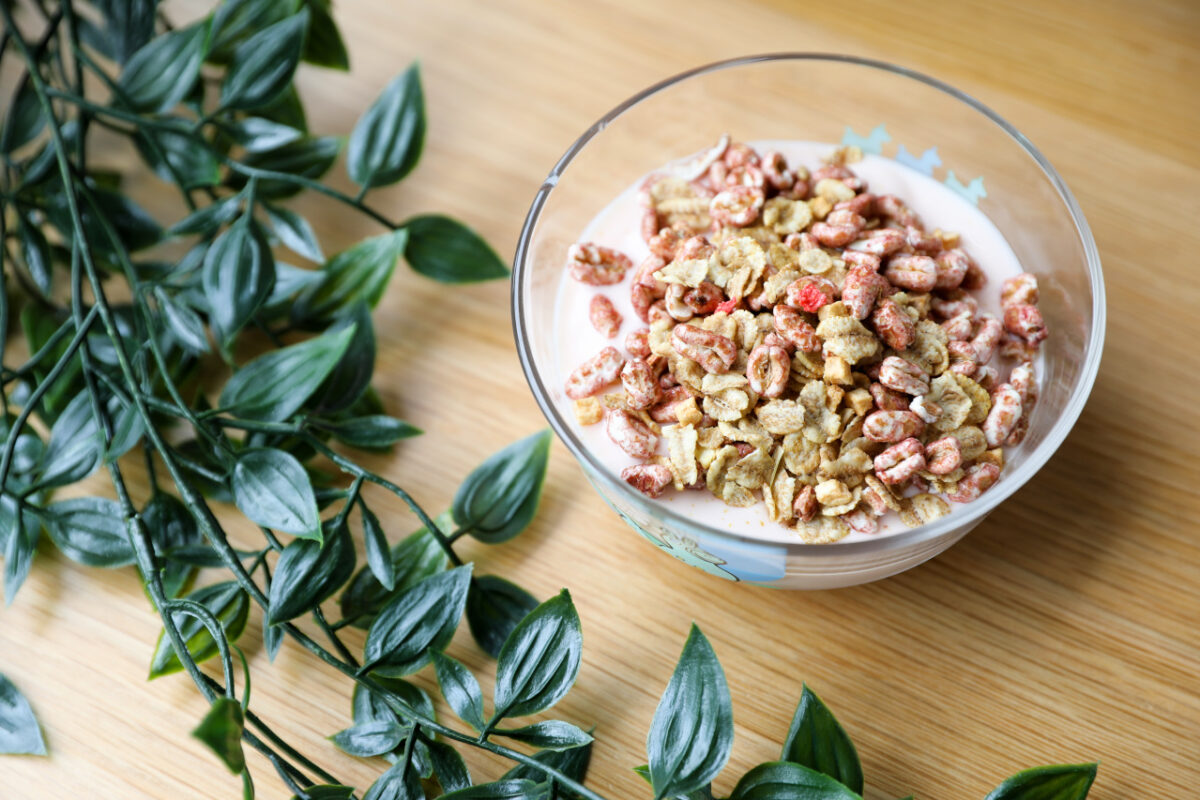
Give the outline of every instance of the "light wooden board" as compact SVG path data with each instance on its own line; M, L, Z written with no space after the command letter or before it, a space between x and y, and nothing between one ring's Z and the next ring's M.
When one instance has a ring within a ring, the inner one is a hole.
M1076 430L1042 472L965 540L935 561L883 583L826 593L784 593L727 584L673 561L633 535L597 498L564 448L555 444L542 512L531 530L513 545L464 547L480 571L508 575L544 597L568 585L582 614L586 655L577 687L559 712L598 735L590 783L609 798L646 796L631 767L644 762L644 739L654 707L693 619L709 634L729 674L738 729L733 759L718 785L777 752L803 679L819 691L853 735L863 759L870 800L899 796L979 798L1008 773L1042 762L1100 760L1096 799L1192 797L1200 772L1200 556L1197 533L1200 433L1196 413L1200 297L1195 263L1200 247L1200 91L1200 7L1188 0L852 3L593 2L341 0L337 11L354 60L349 76L309 70L301 80L314 130L342 134L385 83L414 57L422 61L430 121L425 160L406 183L372 197L393 218L436 209L466 218L508 255L536 186L566 146L602 112L645 85L699 63L754 52L801 50L857 53L913 66L970 92L1016 124L1049 156L1077 195L1098 240L1109 288L1108 342L1098 383ZM15 605L0 614L0 667L28 694L43 723L52 757L0 759L0 797L235 797L240 787L188 734L204 707L185 678L143 681L158 628L133 572L86 570L44 553ZM510 337L507 286L499 282L453 291L400 271L381 307L379 373L387 406L426 430L426 435L368 463L407 487L433 511L447 506L457 482L481 457L544 424L523 380ZM324 738L347 724L350 684L289 644L269 667L254 622L244 640L255 661L254 706L279 730L345 780L365 787L383 767L339 755ZM329 252L379 230L319 199L303 202ZM393 539L415 527L398 504L375 493ZM462 636L450 651L487 677L493 666ZM286 796L255 756L262 798ZM476 778L497 777L503 764L471 756ZM171 5L181 19L200 12L203 2ZM146 180L141 196L165 199L167 190Z

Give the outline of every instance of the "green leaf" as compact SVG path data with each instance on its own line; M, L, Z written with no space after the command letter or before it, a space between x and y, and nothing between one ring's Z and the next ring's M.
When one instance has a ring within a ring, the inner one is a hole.
M292 299L297 293L319 283L322 277L319 271L298 268L281 262L276 262L276 282L271 294L260 313L260 317L269 316L276 316L285 312L289 312L293 304Z
M73 398L54 423L42 461L46 470L39 476L38 486L49 487L67 485L81 480L91 474L102 462L104 444L102 435L95 421L89 398L85 393L80 393Z
M551 707L567 693L576 679L580 663L582 637L579 619L568 591L564 589L560 594L541 604L526 616L507 639L499 655L494 695L494 721L503 718L533 714Z
M522 532L533 519L539 502L547 466L551 441L550 430L545 430L513 443L490 457L470 474L458 488L453 502L452 511L456 522L478 540L491 544L507 541Z
M408 731L412 723L403 719L380 697L360 684L356 684L352 697L352 712L355 723L360 724L383 720L397 722ZM391 694L395 695L428 719L436 719L435 710L431 699L425 691L414 685L401 679L373 676L372 680Z
M349 70L349 58L339 30L330 12L328 0L307 0L307 6L312 16L302 58L306 62L319 66L344 71Z
M589 741L587 745L561 750L543 750L533 754L533 758L538 762L558 770L568 777L579 782L584 782L591 757L592 745ZM524 779L536 782L545 780L545 773L529 765L519 764L502 776L501 780L513 780ZM571 792L565 791L570 796Z
M162 492L156 492L141 511L141 516L150 537L155 554L162 560L160 571L164 592L169 597L176 597L188 583L195 573L195 566L170 557L168 553L177 548L204 544L204 537L197 525L195 519L181 500L172 495Z
M376 515L363 503L360 507L363 523L365 554L367 559L368 567L383 587L390 592L395 588L395 571L386 537Z
M257 225L246 214L236 224L216 238L206 252L202 270L202 285L209 309L209 316L214 335L223 348L228 348L236 335L270 295L274 280L274 264L270 250Z
M802 765L784 761L762 763L749 771L737 784L729 800L861 800L860 796L830 776Z
M299 537L322 541L321 522L311 480L301 463L289 453L274 448L249 448L238 453L232 476L231 483L236 505L252 521L260 525Z
M39 726L28 701L7 677L0 673L0 754L46 755L45 745Z
M567 750L590 744L593 740L592 736L573 725L564 721L554 720L547 720L517 729L498 729L493 733L520 741L535 747L556 750Z
M1094 763L1081 764L1044 766L1022 771L1008 778L989 794L985 800L1082 800L1087 797L1099 766Z
M341 614L348 619L355 619L356 627L366 628L381 609L409 588L428 577L441 572L445 569L447 557L434 536L424 526L391 548L391 558L394 588L390 591L385 588L369 568L359 571L340 600ZM447 533L453 530L453 522L449 517L449 512L445 512L433 520L441 530Z
M366 239L335 255L322 266L324 281L300 294L293 312L294 319L318 321L331 318L343 310L363 301L373 308L380 300L397 262L404 251L408 235L404 228L390 233Z
M115 501L93 497L83 497L56 502L46 508L45 527L56 547L68 557L82 565L113 568L124 566L135 562L135 554L127 534L124 518L119 505Z
M406 221L401 229L408 231L409 236L404 255L411 267L419 273L444 283L468 283L503 278L509 276L509 269L496 253L478 234L458 221L444 215L422 215Z
M249 602L247 594L233 580L201 587L191 593L185 598L206 608L220 623L228 642L235 642L243 631L249 614ZM183 611L176 610L171 612L172 618L182 637L193 660L198 663L218 655L218 648L211 634L199 619ZM183 667L168 636L162 630L152 659L149 674L151 679L181 671Z
M17 216L17 232L20 245L21 256L32 282L45 297L49 297L52 289L53 266L50 259L50 249L45 237L39 227L31 223L22 215Z
M543 800L549 796L547 784L540 784L530 780L513 780L509 779L490 783L480 784L443 795L439 800Z
M343 356L319 388L313 393L310 405L317 413L328 414L348 409L358 401L370 385L375 364L376 344L373 324L370 311L366 305L360 302L346 309L327 330L327 336L347 328L354 328L353 336Z
M0 135L0 153L8 154L34 139L44 126L46 121L44 111L30 81L26 78L21 80L20 84L14 95Z
M125 65L120 76L119 86L124 96L136 111L165 111L177 105L189 94L199 75L199 69L210 44L211 22L206 21L157 36L138 50Z
M256 112L258 117L296 130L303 134L308 134L308 129L305 111L294 84L285 89L275 101Z
M472 636L480 647L494 658L498 657L506 640L522 619L538 605L537 599L522 588L502 578L492 575L483 575L473 580L469 591L466 614Z
M276 98L291 82L300 58L309 18L307 8L298 13L261 29L237 46L222 84L220 103L222 109L251 109L266 105Z
M105 402L106 413L112 424L112 434L103 456L104 463L110 463L129 451L140 441L145 429L144 422L136 406L131 402L114 395Z
M266 208L273 230L283 244L298 255L312 261L323 262L324 258L317 239L309 223L297 213L285 208L266 204Z
M241 738L244 728L243 711L238 701L228 697L219 697L213 703L200 723L192 732L192 736L200 740L215 753L232 773L240 774L246 767Z
M373 450L382 450L388 448L400 440L422 434L421 430L402 420L385 415L371 415L340 420L335 423L322 422L322 426L341 442L352 447Z
M223 132L249 153L258 153L272 150L300 139L303 135L302 131L281 123L259 117L249 117L222 125Z
M182 301L171 296L161 287L157 287L154 292L166 329L183 348L192 353L197 354L208 352L209 344L202 319L196 311Z
M215 232L224 224L228 223L236 217L240 208L241 199L240 195L233 195L199 208L171 227L165 232L170 236L182 236L196 234L207 236Z
M0 497L0 503L8 532L3 545L5 605L10 605L30 571L40 536L41 526L30 512L17 513L14 500L11 495L5 494ZM0 734L4 726L0 725Z
M468 788L471 784L470 774L464 760L457 750L449 745L442 742L434 741L429 743L428 747L434 773L443 793L449 793Z
M466 667L454 659L439 652L434 652L431 657L444 699L461 719L477 730L482 731L485 726L482 694L478 681Z
M274 625L294 618L311 610L336 592L353 573L355 564L355 553L352 540L344 524L333 530L327 530L324 545L309 539L297 539L285 547L278 561L270 590L267 624Z
M426 126L422 91L418 66L414 64L403 73L392 80L376 100L359 119L350 137L347 150L347 168L352 180L366 188L393 184L405 177L417 165L423 146Z
M302 406L341 360L355 333L353 326L264 354L238 370L225 385L220 398L220 405L241 417L258 420L281 421L288 418Z
M153 37L155 28L155 16L157 0L98 0L94 4L104 15L106 23L107 54L119 64L123 64Z
M242 161L247 166L313 179L321 178L333 164L341 147L341 140L335 136L302 138L268 150L248 153ZM300 192L303 187L285 179L270 178L258 180L257 192L260 197L266 199L278 199L292 196ZM236 173L230 176L229 182L235 188L239 188L246 183L244 176Z
M229 62L239 45L255 33L293 14L298 6L297 0L222 0L213 13L213 44L208 59L214 63L224 64Z
M338 748L350 755L365 758L380 756L395 749L405 739L406 731L393 719L381 719L354 725L334 735L331 739Z
M689 793L711 782L727 762L732 747L733 721L730 696L724 673L710 643L694 624L672 677L656 709L647 741L651 780L656 799Z
M818 696L805 685L782 751L782 759L805 766L828 775L860 795L863 788L863 776L859 757L849 736Z
M467 565L428 577L398 595L381 610L369 629L364 649L363 672L376 671L394 677L415 672L429 661L431 651L442 651L451 639L464 609L472 566Z
M368 790L364 796L363 800L423 800L425 796L418 776L411 764L401 762L396 764L381 776Z
M185 189L191 189L217 185L220 181L220 171L217 156L202 137L179 132L141 127L134 137L134 143L143 159L161 180Z

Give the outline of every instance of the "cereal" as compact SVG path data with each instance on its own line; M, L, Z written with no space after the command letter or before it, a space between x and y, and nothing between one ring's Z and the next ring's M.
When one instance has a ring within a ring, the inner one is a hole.
M975 239L927 227L901 197L872 193L852 166L862 155L844 147L811 172L777 151L760 152L725 136L714 145L647 178L637 192L640 251L627 255L598 241L576 243L566 252L569 278L597 288L626 281L628 288L589 296L588 321L599 337L623 343L623 351L608 346L573 371L564 386L581 426L604 422L608 437L639 463L622 471L622 479L649 497L700 487L731 507L762 506L770 523L790 527L801 542L828 542L875 534L898 518L907 525L923 525L951 512L946 500L968 502L996 483L1006 460L1005 449L1023 441L1038 391L1033 365L1046 332L1036 278L1028 272L1009 278L986 300L1004 309L1000 317L980 310L987 278L962 245ZM636 315L645 325L623 335L623 313Z

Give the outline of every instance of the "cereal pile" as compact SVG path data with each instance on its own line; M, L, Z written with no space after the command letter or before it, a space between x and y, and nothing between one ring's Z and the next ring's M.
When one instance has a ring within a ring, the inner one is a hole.
M979 310L977 296L987 280L950 232L929 231L899 197L873 194L849 166L862 156L855 148L841 148L811 173L775 152L761 153L725 138L689 163L647 178L639 197L644 210L642 232L652 254L636 269L626 255L593 243L575 243L568 252L567 269L574 280L600 287L630 281L631 304L645 326L626 335L623 350L608 346L572 372L564 388L582 425L604 423L609 438L642 463L623 470L622 479L652 498L668 490L707 490L733 507L764 503L769 519L794 528L805 542L834 542L851 532L874 533L889 510L913 528L949 513L947 501L971 502L996 482L1005 463L1004 448L1022 441L1038 393L1032 361L1047 331L1037 306L1037 280L1026 273L1003 282L1003 321ZM616 338L624 321L610 300L597 293L589 308L591 324L606 338Z

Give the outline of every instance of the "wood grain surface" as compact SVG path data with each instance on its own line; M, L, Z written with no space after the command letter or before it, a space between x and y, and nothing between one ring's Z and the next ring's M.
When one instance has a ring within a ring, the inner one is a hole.
M1190 0L991 2L592 2L340 0L337 11L354 63L348 75L309 69L299 79L315 131L342 134L393 74L415 58L422 62L430 123L424 161L408 181L373 198L393 219L437 208L469 220L504 254L511 253L530 199L549 167L580 132L612 105L662 77L721 57L780 50L844 52L891 60L930 73L977 96L1026 133L1056 165L1078 198L1099 243L1109 291L1108 339L1099 381L1073 434L1039 475L958 545L928 564L878 584L822 593L785 593L724 583L668 558L631 533L595 495L564 447L555 443L542 511L527 535L505 546L465 545L479 571L506 574L544 598L568 585L581 612L586 644L579 682L559 712L598 736L589 784L610 798L648 796L631 767L645 762L644 741L653 709L693 619L705 629L727 669L738 735L721 791L745 768L776 755L803 680L817 689L853 735L863 760L869 797L978 798L1019 768L1047 762L1100 760L1094 799L1192 797L1200 780L1200 469L1200 425L1196 413L1200 299L1195 262L1200 246L1200 6ZM0 667L29 697L43 724L51 757L0 759L0 798L236 798L240 785L189 735L204 705L186 678L144 679L159 627L133 571L86 570L44 551L16 604L0 613ZM545 425L521 375L510 334L507 285L494 283L453 291L401 270L379 309L379 377L387 406L427 432L369 464L411 490L432 511L447 507L458 480L486 454ZM384 767L339 755L325 737L348 724L350 683L288 643L272 667L260 647L257 616L243 640L255 666L254 705L267 720L341 778L365 788ZM314 197L302 202L329 253L379 229ZM393 498L372 494L393 540L417 527ZM494 666L461 634L449 651L486 677ZM251 756L262 798L286 797L261 758ZM506 766L472 754L476 779L496 778ZM148 177L134 191L166 206L170 192ZM169 3L181 20L201 14L206 3Z

